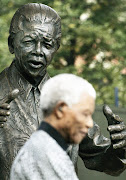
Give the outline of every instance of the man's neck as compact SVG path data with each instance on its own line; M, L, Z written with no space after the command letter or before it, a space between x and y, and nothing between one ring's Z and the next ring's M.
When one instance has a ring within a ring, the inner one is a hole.
M65 134L64 130L64 127L62 126L62 122L60 122L64 120L62 119L63 120L58 120L54 114L52 113L51 115L46 118L45 117L45 122L49 124L60 133L66 142L67 142L66 132Z
M42 124L41 122L40 126L38 130L42 130L49 134L52 138L56 140L59 145L60 145L66 152L68 148L68 144L67 143L60 133L50 124L44 121L42 121Z

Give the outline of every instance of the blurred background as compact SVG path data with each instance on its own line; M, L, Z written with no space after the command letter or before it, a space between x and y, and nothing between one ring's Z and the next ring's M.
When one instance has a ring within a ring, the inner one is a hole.
M57 11L61 18L62 26L62 33L61 46L54 58L51 65L49 66L48 71L51 77L57 74L66 72L67 73L73 73L82 77L88 80L95 88L97 92L97 98L96 102L97 106L94 116L95 121L100 124L103 134L107 135L106 132L107 122L103 120L104 118L102 112L102 105L106 103L110 105L118 114L126 120L126 115L125 111L126 103L126 37L126 0L36 0L32 1L28 0L0 0L0 72L12 62L14 56L9 53L7 40L8 36L10 22L13 15L18 8L22 5L27 3L32 2L42 3L48 5L53 8ZM101 179L101 178L105 180L114 179L125 180L126 173L124 173L119 177L112 177L84 169L83 163L79 159L79 176L80 180ZM118 107L116 110L114 106Z
M124 107L126 106L126 84L126 17L126 0L34 0L33 2L43 3L50 6L56 10L61 17L62 21L62 35L61 46L54 58L52 63L48 69L50 76L65 72L73 73L83 77L90 81L94 86L97 92L97 104L103 104L105 103L113 105L116 103L117 106ZM0 0L0 72L12 62L13 56L9 53L7 41L10 22L12 17L15 12L21 5L31 2L30 0Z

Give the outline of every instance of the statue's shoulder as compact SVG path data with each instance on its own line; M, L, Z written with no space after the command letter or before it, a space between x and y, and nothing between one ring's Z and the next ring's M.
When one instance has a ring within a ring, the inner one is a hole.
M3 84L7 84L8 83L7 80L7 74L8 68L4 69L0 74L0 86L1 84L0 88L1 86L2 88Z
M7 68L3 70L0 74L0 81L3 81L1 80L5 78L6 71Z
M9 90L9 86L7 77L6 73L8 70L8 68L4 69L0 74L0 99L4 99L2 98L7 94L9 94L7 93L11 90Z

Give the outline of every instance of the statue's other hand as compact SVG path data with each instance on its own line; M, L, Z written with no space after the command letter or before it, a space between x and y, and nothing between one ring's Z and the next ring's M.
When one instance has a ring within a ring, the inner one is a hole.
M113 149L115 149L126 148L126 126L122 119L117 115L115 115L109 107L110 106L104 105L103 110L103 112L107 119L108 123L108 130L110 134L111 142L112 140Z
M3 99L0 101L0 127L1 129L4 125L4 124L7 120L7 116L11 115L10 114L10 102L15 99L18 95L19 94L19 90L17 89L15 89Z

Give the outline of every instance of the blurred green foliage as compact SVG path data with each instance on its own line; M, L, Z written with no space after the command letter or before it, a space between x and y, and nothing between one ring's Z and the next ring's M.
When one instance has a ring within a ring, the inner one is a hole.
M35 0L34 2L42 3L50 6L56 10L61 17L62 27L62 35L61 46L48 69L50 75L53 76L60 73L73 73L85 78L91 82L94 86L97 92L97 104L101 104L105 103L110 104L114 104L114 88L117 87L119 88L119 105L125 107L126 101L126 88L125 86L126 82L126 78L125 71L122 76L122 71L126 65L126 22L126 1L124 0L76 0ZM1 71L10 64L14 56L9 53L7 42L10 21L15 11L22 5L32 1L26 0L0 0L0 71ZM76 68L76 62L79 57L81 57L81 66Z

